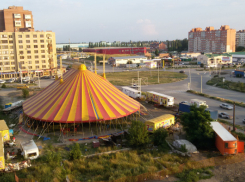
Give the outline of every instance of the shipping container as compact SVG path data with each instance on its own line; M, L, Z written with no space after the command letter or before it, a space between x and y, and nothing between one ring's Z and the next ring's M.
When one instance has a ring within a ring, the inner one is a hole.
M174 106L174 97L159 93L151 91L147 91L146 94L146 100L149 101L153 102L157 104L162 105L166 107L170 107Z
M10 139L9 130L8 126L7 126L5 121L4 120L0 120L0 134L3 138L4 143L5 141L9 141Z
M161 116L160 116L156 118L149 120L145 122L145 125L148 131L148 132L152 132L162 127L165 128L171 127L170 126L175 124L175 116L170 114L166 114Z
M179 111L181 112L185 112L189 113L190 111L191 106L187 103L179 103Z
M218 122L211 122L211 126L213 129L215 133L216 137L215 141L215 145L222 155L235 154L240 153L244 153L244 142L241 142L239 141L227 130Z
M234 74L235 74L236 77L245 77L244 71L245 73L245 71L239 70L235 70Z

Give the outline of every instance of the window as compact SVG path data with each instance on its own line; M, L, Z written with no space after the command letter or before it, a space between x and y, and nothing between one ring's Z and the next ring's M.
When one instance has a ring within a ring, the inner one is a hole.
M225 148L228 148L228 143L225 143Z
M34 50L34 53L38 53L38 50Z
M18 38L22 38L22 35L18 35Z
M10 56L10 59L13 60L14 58L14 56Z
M15 62L11 62L11 65L15 65Z
M32 61L28 61L28 64L32 64Z
M34 45L34 48L38 48L38 45Z
M2 49L8 49L8 46L2 46Z
M27 56L27 59L31 59L31 56Z
M30 43L30 40L26 40L26 43Z
M43 38L45 36L42 34L40 34L40 38Z
M13 38L12 35L9 35L9 38Z
M5 35L1 35L1 38L7 38L9 36Z
M27 45L26 48L31 48L31 46L29 45Z
M20 44L19 49L23 49L23 46L21 45Z
M26 38L30 38L30 35L26 35Z
M41 50L41 53L45 53L45 50Z
M13 46L10 46L10 49L13 49Z
M22 40L17 41L20 43L23 43Z
M35 64L39 64L39 61L35 61Z
M40 40L40 43L44 43L44 40Z
M3 40L1 41L3 44L8 43L8 40Z
M13 43L13 40L10 40L9 43Z
M8 54L8 51L2 51L2 54Z
M25 23L25 27L28 28L32 27L32 25L31 21L26 21Z
M40 57L37 55L36 54L35 59L38 59Z
M21 18L21 15L19 14L14 14L14 18Z
M14 51L10 51L10 54L14 54Z
M19 51L19 54L23 54L24 52L23 51Z
M15 71L15 67L11 67L13 71L14 69Z
M24 59L24 56L20 56L20 59ZM24 63L23 62L23 64L24 64Z
M37 156L37 153L35 152L34 153L30 153L29 152L28 157L33 157Z
M46 63L46 61L44 60L42 60L42 63Z
M9 60L9 57L7 56L3 56L3 60Z
M27 54L31 54L31 51L27 51Z
M34 33L33 38L37 38L37 35L35 34Z
M31 15L25 15L25 19L31 19Z
M36 66L36 69L39 69L39 66Z
M37 40L33 40L33 43L37 43Z
M21 25L21 21L15 21L15 25L16 27L20 27Z
M42 68L46 68L46 65L42 65Z
M45 55L42 55L42 58L45 58Z
M44 45L41 45L41 48L44 48Z
M28 66L29 69L32 69L32 66Z

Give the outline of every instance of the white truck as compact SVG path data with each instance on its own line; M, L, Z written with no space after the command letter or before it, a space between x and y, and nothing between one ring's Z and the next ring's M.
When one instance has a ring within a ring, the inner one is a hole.
M141 96L141 91L139 91L135 89L128 87L122 87L122 92L129 96L133 98L140 98Z
M29 140L31 141L21 142L20 145L20 149L21 147L22 154L25 159L29 159L31 160L36 159L39 155L39 150L37 146L33 140Z
M207 107L208 109L208 104L207 106L206 101L197 99L191 99L190 102L191 106L192 105L196 104L198 107L202 105Z

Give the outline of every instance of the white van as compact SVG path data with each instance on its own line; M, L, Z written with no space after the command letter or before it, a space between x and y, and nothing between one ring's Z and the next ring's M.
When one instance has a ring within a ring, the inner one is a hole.
M196 104L198 107L202 105L206 106L208 109L208 104L207 106L206 101L197 99L191 99L190 104L192 105Z
M29 159L31 160L36 159L39 155L39 150L37 146L33 140L29 140L31 141L22 142L20 143L20 147L22 151L22 155L23 155L25 159Z
M129 96L133 98L140 98L141 96L141 91L139 91L135 89L128 87L122 87L122 92Z

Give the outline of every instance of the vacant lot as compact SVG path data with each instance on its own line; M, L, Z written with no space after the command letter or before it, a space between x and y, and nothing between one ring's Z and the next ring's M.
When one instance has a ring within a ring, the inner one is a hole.
M107 80L111 82L114 85L122 86L131 85L132 83L132 79L138 79L138 72L134 71L130 72L131 71L124 71L126 72L107 73L106 76ZM188 77L187 76L187 75L182 73L170 72L166 72L160 71L159 74L159 82L160 84L164 83L168 83L180 81ZM140 71L139 73L139 77L143 79L142 80L141 84L143 85L147 84L147 79L148 81L148 85L154 84L158 84L158 71L154 70L151 71Z

